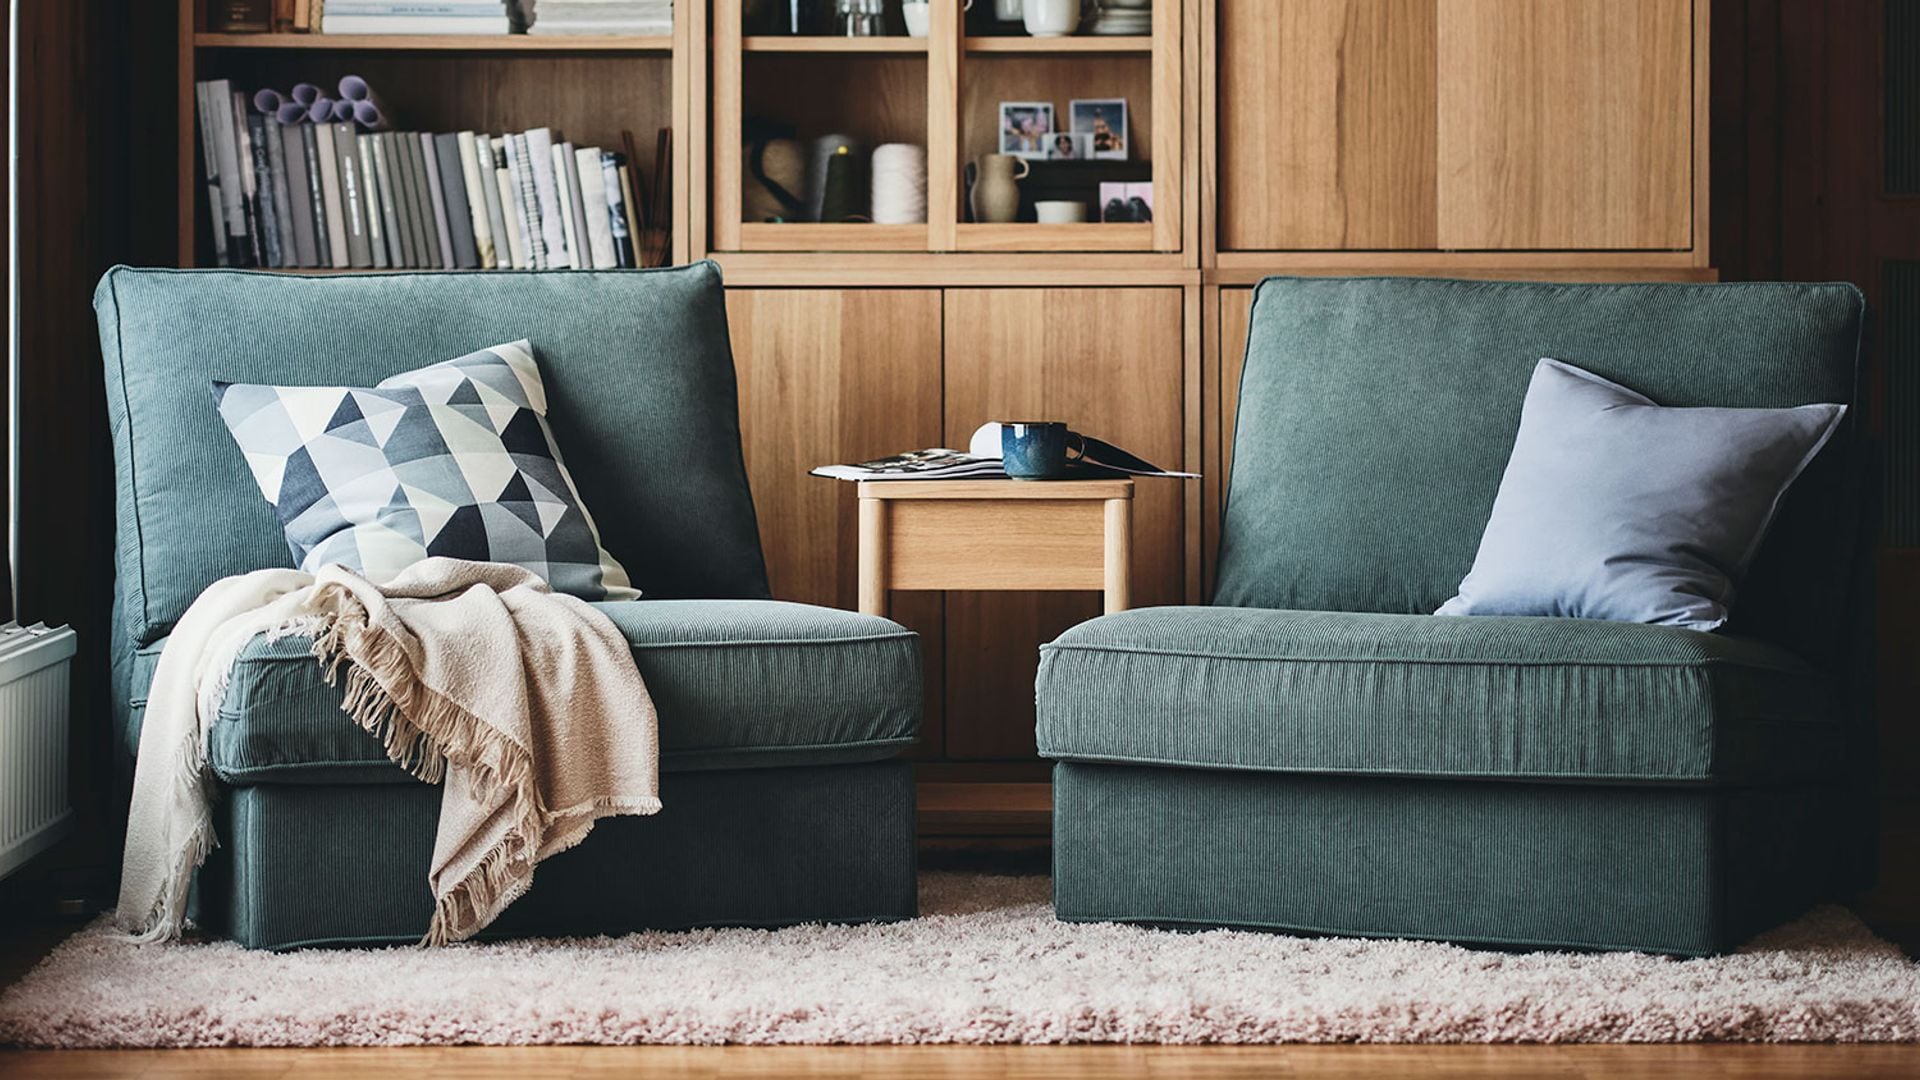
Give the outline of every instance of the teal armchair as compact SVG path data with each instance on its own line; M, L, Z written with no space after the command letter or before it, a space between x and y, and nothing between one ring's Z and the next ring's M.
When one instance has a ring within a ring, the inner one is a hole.
M491 935L609 933L649 928L893 919L917 911L912 769L894 757L916 738L921 708L918 640L887 619L771 600L741 451L734 376L719 271L707 264L638 272L419 273L314 277L241 272L112 269L96 292L116 468L117 554L112 666L118 740L129 768L137 751L147 689L173 623L206 585L225 575L292 563L282 530L215 410L209 380L354 386L505 341L530 338L544 372L555 437L608 548L646 598L601 606L629 641L660 718L662 812L604 820L581 845L541 863L533 888L490 928ZM256 947L417 941L433 912L426 880L441 794L388 760L379 740L351 723L303 641L257 639L241 653L209 741L221 845L197 879L193 915L203 928Z
M1081 624L1043 648L1037 687L1039 749L1055 762L1055 902L1061 918L1442 939L1490 945L1714 953L1863 881L1872 838L1867 684L1869 457L1861 426L1864 301L1847 285L1576 285L1400 279L1268 279L1255 293L1212 605L1130 611ZM1846 426L1789 492L1723 633L1575 619L1431 616L1470 568L1514 438L1529 376L1541 356L1562 359L1674 405L1781 406L1834 401L1853 405Z

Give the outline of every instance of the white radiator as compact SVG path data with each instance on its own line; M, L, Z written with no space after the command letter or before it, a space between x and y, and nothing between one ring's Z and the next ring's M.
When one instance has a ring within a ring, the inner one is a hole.
M70 660L76 649L74 632L67 628L25 627L10 623L0 626L0 879L61 839L70 823L71 813L68 798L69 711Z

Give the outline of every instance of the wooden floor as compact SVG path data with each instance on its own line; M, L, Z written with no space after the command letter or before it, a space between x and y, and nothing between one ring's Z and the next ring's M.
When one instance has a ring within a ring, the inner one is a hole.
M350 1050L245 1050L0 1053L0 1075L11 1080L93 1080L112 1077L312 1080L361 1074L397 1078L526 1078L530 1080L607 1080L628 1075L656 1080L766 1080L782 1076L822 1080L861 1076L912 1077L933 1080L1111 1080L1129 1077L1251 1078L1255 1077L1368 1078L1422 1077L1555 1078L1559 1080L1630 1077L1880 1078L1908 1080L1920 1075L1920 1046L1636 1046L1386 1047L1374 1046L1185 1048L1077 1046L1073 1047L697 1048L646 1047L434 1048Z

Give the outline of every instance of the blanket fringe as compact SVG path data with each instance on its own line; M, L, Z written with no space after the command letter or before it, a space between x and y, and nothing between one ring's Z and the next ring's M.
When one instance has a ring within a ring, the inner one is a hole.
M493 795L506 794L513 821L499 845L469 874L440 897L422 945L441 945L470 936L521 895L531 882L534 861L529 838L541 835L542 808L533 778L533 763L527 750L420 681L405 647L396 637L369 623L357 602L323 595L316 603L337 613L323 633L315 636L313 650L330 685L337 685L340 667L347 667L347 687L342 707L359 726L380 738L389 758L423 781L436 784L444 780L450 757L472 768L479 788ZM336 587L322 586L323 594Z

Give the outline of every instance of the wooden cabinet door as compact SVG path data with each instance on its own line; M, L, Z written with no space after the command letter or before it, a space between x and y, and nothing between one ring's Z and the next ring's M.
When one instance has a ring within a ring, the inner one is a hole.
M1170 468L1182 460L1183 380L1183 299L1179 288L950 289L945 296L945 431L949 445L963 445L976 426L989 420L1058 419ZM953 593L947 595L946 757L959 760L1030 758L1035 752L1033 683L1039 645L1102 611L1098 593ZM1145 478L1137 484L1133 529L1132 601L1135 607L1182 603L1184 594L1184 481Z
M1444 249L1684 249L1692 247L1693 10L1691 0L1437 0L1439 244Z
M1430 249L1437 243L1435 155L1435 0L1218 0L1218 77L1219 247L1228 250L1344 249Z
M820 464L860 461L941 442L941 293L937 290L729 289L727 307L739 387L743 447L773 594L779 599L851 609L857 600L857 509L851 484L807 475ZM921 634L929 706L923 727L921 752L938 751L940 740L942 605L938 594L899 594L890 609L891 617Z

